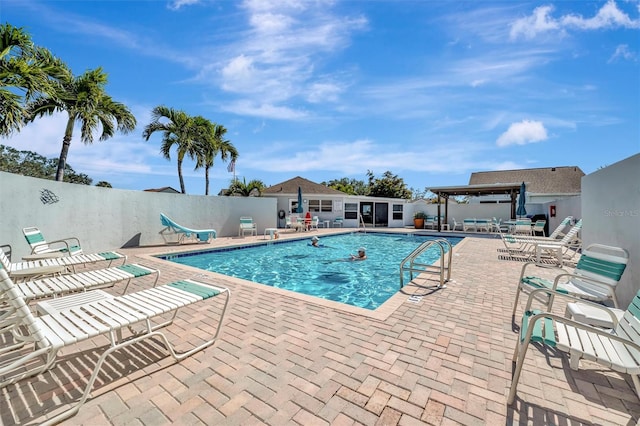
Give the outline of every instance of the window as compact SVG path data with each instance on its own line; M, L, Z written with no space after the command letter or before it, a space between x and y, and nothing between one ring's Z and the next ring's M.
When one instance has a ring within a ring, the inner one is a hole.
M403 205L401 204L393 204L392 208L393 210L392 220L403 220Z
M309 211L314 212L332 212L333 210L333 205L332 200L309 200Z
M357 219L358 217L358 204L356 203L345 203L345 219Z
M319 212L320 210L320 201L318 200L309 200L309 211L314 212Z

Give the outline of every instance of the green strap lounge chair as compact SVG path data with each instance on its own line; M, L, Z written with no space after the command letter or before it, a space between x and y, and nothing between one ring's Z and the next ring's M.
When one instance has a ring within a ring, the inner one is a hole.
M87 399L107 357L116 351L143 342L148 345L153 341L164 346L176 362L210 346L217 340L228 304L230 293L228 289L192 280L183 280L121 296L103 298L96 301L68 307L36 317L27 304L23 296L4 269L0 269L0 298L6 305L4 312L9 311L9 315L0 316L0 330L5 322L10 321L16 324L10 329L15 340L24 342L24 346L18 349L0 347L0 388L48 370L54 365L59 351L64 348L65 355L69 355L69 347L79 343L79 351L86 347L82 342L102 335L109 339L109 346L101 353L78 401L68 409L48 419L45 424L56 424L76 414ZM177 352L169 339L176 332L166 334L160 330L171 324L181 308L192 306L196 309L206 309L202 316L216 323L210 327L194 325L200 344L183 352ZM77 366L82 369L92 367L81 358L82 365ZM198 308L195 304L207 300L207 305ZM58 300L73 298L78 295L72 295ZM48 387L44 392L52 392Z

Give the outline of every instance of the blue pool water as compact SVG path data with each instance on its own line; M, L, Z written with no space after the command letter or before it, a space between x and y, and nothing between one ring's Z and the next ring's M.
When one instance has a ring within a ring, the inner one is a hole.
M310 245L310 237L302 240L272 242L258 245L161 256L166 260L255 282L368 309L375 309L399 290L399 265L404 258L423 242L434 238L417 236L409 234L371 233L352 233L321 237L317 248ZM417 258L420 263L430 264L439 258L440 250L434 247ZM349 255L356 253L361 246L366 248L367 259L363 261L348 261ZM450 244L454 245L462 239L450 238Z

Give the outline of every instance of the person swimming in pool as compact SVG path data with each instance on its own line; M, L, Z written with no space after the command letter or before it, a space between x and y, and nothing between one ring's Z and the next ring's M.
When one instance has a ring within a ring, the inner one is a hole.
M357 255L350 254L350 260L354 261L365 260L366 260L367 256L366 255L365 249L364 247L360 247L358 250Z
M319 238L317 236L313 236L311 239L311 245L314 247L320 247L319 244Z

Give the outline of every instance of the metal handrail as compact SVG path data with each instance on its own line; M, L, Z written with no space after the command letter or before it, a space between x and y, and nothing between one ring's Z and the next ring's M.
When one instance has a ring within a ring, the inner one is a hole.
M406 257L402 261L400 265L400 288L404 287L404 272L408 271L410 275L410 280L413 280L413 272L424 273L439 273L440 277L440 282L437 288L446 288L446 282L450 281L451 274L452 254L452 246L450 242L443 238L430 240L423 243L415 249ZM430 248L437 245L440 250L439 266L420 263L416 262L417 257ZM445 263L445 254L446 256L446 264ZM410 264L407 266L407 261Z
M358 214L360 215L358 215L360 220L359 219L359 224L358 229L360 225L361 223L364 233L366 233L366 226L363 219L362 215Z

